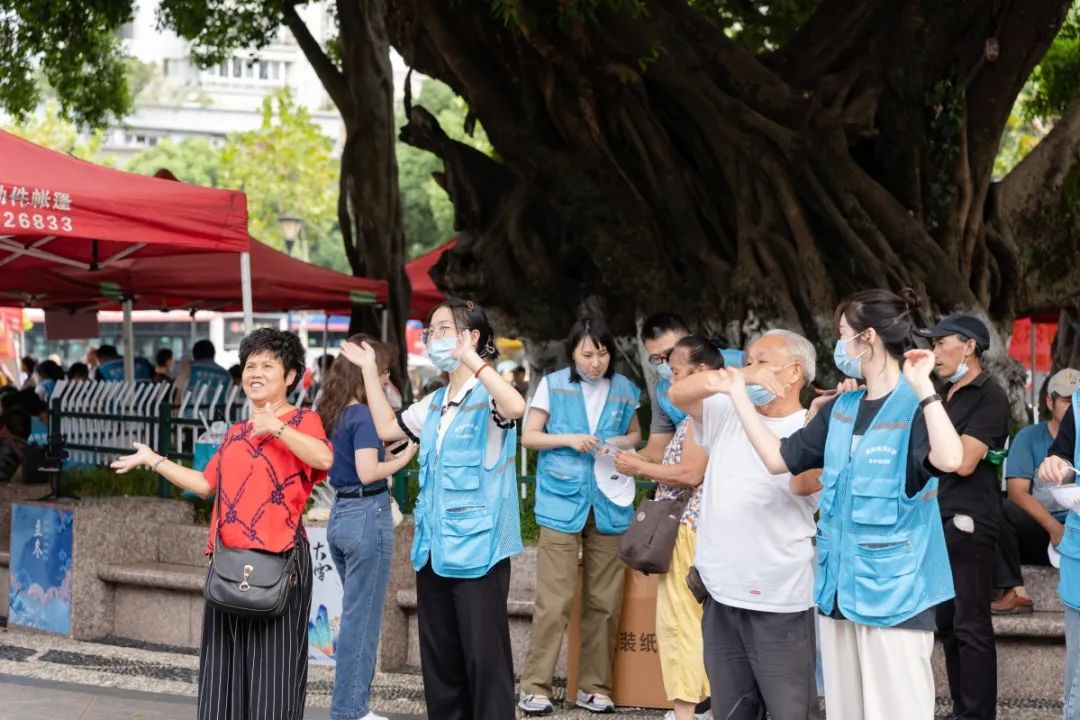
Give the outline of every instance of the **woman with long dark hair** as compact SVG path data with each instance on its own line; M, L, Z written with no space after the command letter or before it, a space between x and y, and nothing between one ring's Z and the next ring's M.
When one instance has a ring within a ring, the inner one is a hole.
M526 409L521 395L488 362L498 358L493 329L484 311L472 302L454 299L439 304L432 312L423 338L433 363L449 376L449 383L395 415L386 397L374 347L369 344L343 343L341 355L362 368L369 406L380 438L387 443L409 438L420 445L420 492L413 511L415 526L412 559L416 573L419 637L427 716L441 720L510 720L514 719L513 668L507 613L511 556L522 552L515 463L516 421Z
M919 298L908 290L901 296L884 289L858 292L840 304L834 313L839 336L833 358L842 374L864 381L866 389L844 393L822 406L803 429L781 440L767 428L754 408L741 373L722 370L712 374L715 392L729 393L747 435L770 472L796 474L822 467L814 596L820 615L820 636L827 712L830 719L928 720L933 717L935 696L931 664L936 606L955 596L937 497L938 475L957 470L964 456L961 441L930 378L935 362L932 351L913 348L913 316ZM766 388L781 397L785 389L780 384Z
M330 714L331 720L386 720L370 710L370 687L375 672L382 611L390 576L394 537L388 479L410 462L418 447L412 443L396 457L387 458L368 405L362 370L351 362L334 362L324 377L318 410L333 445L335 458L329 480L336 494L327 529L327 537L331 556L343 585L343 606L335 663L335 682ZM385 385L396 356L392 348L364 334L352 335L347 342L357 345L367 344L374 351L379 377Z

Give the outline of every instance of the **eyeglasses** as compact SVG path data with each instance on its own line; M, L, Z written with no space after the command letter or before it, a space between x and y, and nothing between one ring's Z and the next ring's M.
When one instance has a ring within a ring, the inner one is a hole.
M421 334L421 340L426 346L432 339L439 339L456 336L458 330L454 325L448 324L444 324L437 327L424 329Z
M674 349L674 345L673 347L662 353L650 355L648 359L649 364L653 366L658 366L668 361Z

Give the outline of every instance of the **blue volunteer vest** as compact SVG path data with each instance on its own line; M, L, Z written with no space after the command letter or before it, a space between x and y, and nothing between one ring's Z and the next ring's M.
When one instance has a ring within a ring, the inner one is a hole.
M670 381L662 378L657 385L656 391L657 403L661 412L667 416L676 427L686 418L687 414L672 403L668 397L668 393L670 389Z
M442 577L468 579L484 576L498 561L523 552L522 546L514 461L516 429L506 429L499 456L489 468L485 463L491 399L486 388L478 382L465 398L445 433L441 448L438 444L438 430L446 387L434 393L420 437L420 491L414 510L415 531L412 553L413 570L419 571L430 561L434 572Z
M1070 510L1067 515L1063 537L1057 548L1060 554L1059 594L1063 603L1070 608L1080 611L1080 515L1074 510ZM1072 396L1072 407L1075 421L1080 420L1080 391ZM1080 428L1078 428L1074 448L1073 464L1075 468L1080 460Z
M836 604L847 619L869 626L892 627L954 596L953 584L937 499L938 478L932 478L920 494L908 499L905 488L910 425L919 404L911 387L903 377L857 444L852 447L855 418L865 391L844 393L834 404L829 426L820 499L814 601L825 614L831 614Z
M599 490L594 477L594 459L592 455L561 447L539 452L535 509L536 520L539 525L564 533L576 533L582 530L592 509L598 531L603 534L620 534L628 528L634 513L634 506L622 507L614 504ZM549 434L593 434L602 442L626 434L639 401L640 391L629 379L618 373L610 379L609 393L595 431L590 431L581 385L570 381L569 368L547 375L550 407L546 430Z

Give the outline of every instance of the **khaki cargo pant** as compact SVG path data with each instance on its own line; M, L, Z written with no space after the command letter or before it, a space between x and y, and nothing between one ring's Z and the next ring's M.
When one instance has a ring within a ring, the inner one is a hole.
M564 633L567 628L578 575L579 551L583 573L581 635L581 650L578 678L578 689L587 693L612 694L612 669L622 602L625 566L616 555L623 535L604 535L598 532L591 512L581 533L564 533L541 527L538 545L537 592L529 653L521 675L521 692L552 696L552 681Z

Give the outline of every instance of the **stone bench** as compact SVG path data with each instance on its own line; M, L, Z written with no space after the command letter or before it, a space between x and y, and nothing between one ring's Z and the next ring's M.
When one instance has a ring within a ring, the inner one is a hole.
M207 571L206 563L200 566L158 562L140 562L127 564L112 564L99 567L98 577L113 588L112 627L109 636L155 644L191 648L198 647L201 637L203 606L203 588Z

